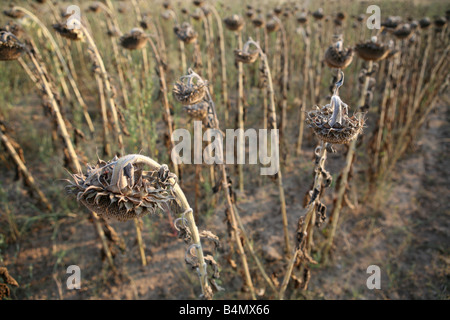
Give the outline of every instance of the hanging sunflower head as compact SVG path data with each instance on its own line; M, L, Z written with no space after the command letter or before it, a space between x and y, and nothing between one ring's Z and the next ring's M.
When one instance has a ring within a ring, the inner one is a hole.
M388 46L377 42L377 37L372 37L371 41L359 44L356 45L355 50L358 54L359 57L367 61L377 61L385 59L389 55L390 50Z
M237 32L242 30L245 24L244 19L240 16L236 14L233 15L224 19L225 26L230 30L232 31L236 31Z
M147 42L148 38L143 29L139 28L133 28L129 33L125 34L119 38L120 45L124 48L130 50L136 50L144 48Z
M12 33L15 36L19 38L25 33L25 31L21 25L13 22L14 21L9 21L5 26L0 28L0 31L4 31Z
M267 32L272 33L278 31L280 29L280 25L276 19L272 18L266 24L266 28Z
M183 105L192 105L200 103L204 98L206 94L207 87L207 83L203 81L196 77L192 76L191 69L189 74L180 78L180 80L176 82L172 91L173 97Z
M402 40L405 39L409 39L413 34L412 29L410 24L403 24L403 25L394 31L393 30L393 35L398 39Z
M343 42L340 38L336 43L328 48L325 53L325 61L330 68L344 69L350 65L353 59L353 53L354 53L352 48L343 48Z
M240 62L246 64L251 64L255 62L258 58L259 54L259 50L250 50L250 41L249 41L247 42L246 42L242 50L234 50L235 60L236 62Z
M425 29L429 28L431 24L431 20L427 17L425 17L419 20L419 24L421 29Z
M113 218L120 221L125 221L154 213L165 205L169 205L175 199L172 188L176 182L176 176L169 172L167 165L156 167L154 161L147 157L140 155L128 155L121 158L115 158L107 162L101 160L94 166L87 165L87 171L71 175L72 179L68 180L69 184L65 187L68 194L75 196L77 200L89 209L106 218ZM149 171L144 170L146 165L150 167Z
M11 9L4 10L3 13L7 16L14 19L19 19L25 16L25 13L22 11L15 8L11 8Z
M342 78L336 85L336 89L331 99L330 103L321 108L317 107L314 111L307 112L306 123L322 141L334 144L346 144L355 139L362 130L364 125L364 119L359 113L349 117L348 110L348 105L341 100L338 94L338 89L343 83L343 74L341 71Z
M17 60L25 50L25 45L21 43L15 35L10 32L6 31L0 31L0 60L2 61Z
M197 39L198 35L198 34L188 22L185 22L180 25L178 25L174 27L174 31L179 40L183 41L184 43L189 44L193 42Z
M255 28L260 28L264 27L265 23L264 18L260 13L259 15L252 19L252 23Z
M192 105L187 105L183 107L183 108L191 119L201 121L206 124L208 117L208 112L209 106L208 102L204 101L201 101L200 103Z
M307 12L300 12L296 17L297 22L301 25L303 25L307 23L308 21L308 17Z
M57 23L52 25L52 26L56 32L57 32L63 37L70 40L78 41L83 40L84 36L82 30L81 30L77 28L68 28L66 20L61 22Z
M319 8L319 9L313 12L312 15L316 20L322 20L324 17L323 9L321 8Z

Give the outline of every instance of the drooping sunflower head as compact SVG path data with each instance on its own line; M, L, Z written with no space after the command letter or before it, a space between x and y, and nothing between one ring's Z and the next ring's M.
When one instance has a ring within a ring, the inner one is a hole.
M372 41L361 43L356 45L355 50L358 54L359 57L367 61L379 61L385 59L388 55L390 51L389 46L376 42L376 37L373 37Z
M169 205L175 198L172 191L173 186L176 181L176 176L169 172L167 166L163 165L158 169L152 168L148 171L144 170L146 162L141 160L143 157L139 155L129 155L119 159L115 158L107 162L101 160L94 166L87 165L87 171L71 175L72 179L68 180L69 184L65 188L68 194L75 196L77 200L89 209L106 218L113 218L120 221L125 221L154 213L165 205Z
M125 34L119 38L120 45L124 48L128 49L129 50L135 50L142 49L146 44L148 39L147 36L143 30L144 29L138 28L133 28L130 32Z
M195 80L195 78L189 75L181 78L175 84L172 91L173 97L183 105L192 105L200 103L204 98L206 94L207 87L207 83L203 81Z
M240 16L236 14L233 15L228 17L224 19L225 26L230 30L232 31L236 31L237 32L242 30L245 24L244 19Z
M179 39L180 40L187 44L189 44L193 42L197 39L198 35L198 34L194 29L188 22L185 22L180 25L178 25L174 27L174 31L176 35Z
M240 62L246 64L251 64L255 62L258 59L259 55L259 51L257 50L250 50L250 42L246 42L242 50L237 50L239 49L234 50L235 60L236 62Z
M77 28L69 28L66 21L62 21L62 22L57 23L52 26L54 29L56 31L63 37L70 40L78 41L83 40L84 36L82 30L81 30Z
M325 53L325 61L330 68L344 69L350 65L353 59L353 55L354 53L352 48L344 48L341 39L333 45L328 48Z
M15 35L7 31L0 31L0 60L2 61L17 60L22 54L25 50L25 45L20 42Z

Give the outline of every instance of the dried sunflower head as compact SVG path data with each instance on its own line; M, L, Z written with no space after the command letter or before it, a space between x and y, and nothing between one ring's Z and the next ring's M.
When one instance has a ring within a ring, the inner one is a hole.
M190 17L195 20L198 21L200 21L202 17L202 14L199 8L198 7L195 11L190 14Z
M302 25L306 24L308 21L308 17L306 12L302 12L298 14L296 18L297 22Z
M178 25L174 27L174 31L178 38L182 41L187 44L189 44L193 42L197 39L198 35L198 34L188 22L185 22L180 25Z
M250 19L252 19L254 17L255 13L253 10L250 9L246 11L246 16Z
M0 31L4 31L12 33L15 36L19 38L24 34L24 30L22 26L19 24L12 22L14 21L9 21L4 27L0 28Z
M241 31L243 28L245 23L243 18L240 16L236 14L233 15L224 19L225 26L230 30L233 31Z
M15 35L9 32L5 31L0 31L0 60L2 61L17 60L25 50L25 45L20 42Z
M185 105L192 105L200 103L206 95L206 90L207 84L204 82L200 82L194 83L192 77L186 76L188 77L182 77L181 80L176 82L173 89L172 93L174 98L182 104ZM182 79L187 79L187 81L183 82Z
M144 170L146 162L141 160L144 156L138 155L128 155L119 159L115 158L107 162L101 160L94 166L88 165L86 173L81 172L72 175L72 180L68 180L69 184L65 188L68 194L75 196L77 200L91 210L106 218L113 218L120 221L125 221L154 213L165 204L170 204L175 198L172 191L175 175L169 172L167 166L163 165L161 168L148 171Z
M140 27L144 30L146 30L150 29L151 25L151 18L149 16L145 15L143 15L141 20L139 22Z
M99 2L95 2L91 4L90 4L87 9L87 11L95 13L97 13L101 11L101 6Z
M84 37L82 30L81 30L77 28L70 29L67 27L67 23L65 22L66 21L54 24L53 23L53 27L55 31L56 31L63 37L71 40L78 41L82 40Z
M185 110L191 119L195 120L204 121L206 120L208 115L209 105L206 101L201 101L200 103L192 105L187 105L183 107L183 110Z
M330 103L320 108L316 106L316 109L307 113L306 124L313 129L314 133L323 141L333 144L345 144L356 138L357 136L362 130L364 123L364 119L360 113L350 117L348 114L348 106L340 98L338 94L338 89L343 84L344 78L343 73L341 70L342 79L336 83L336 87Z
M255 62L258 58L259 54L258 50L251 51L249 48L250 46L250 42L246 42L242 50L234 50L235 60L236 62L240 62L246 64L251 64Z
M332 144L345 144L356 138L357 136L362 130L364 123L364 119L355 115L348 117L348 106L341 101L338 95L333 95L330 104L328 104L319 109L318 107L314 110L307 113L306 124L312 129L319 139Z
M381 23L381 27L382 25L384 28L393 30L397 28L401 22L402 20L402 18L398 16L389 16L385 21Z
M344 12L338 12L336 15L336 19L342 21L344 21L347 17L346 13Z
M11 18L18 19L19 19L25 16L25 13L23 11L12 8L11 9L5 10L2 12L7 16Z
M146 44L148 39L147 36L143 30L144 29L138 28L133 28L129 33L125 34L119 38L120 45L124 48L131 50L142 49Z
M278 6L274 8L273 11L275 14L275 15L279 16L282 12L282 7Z
M270 19L267 23L266 26L266 30L270 33L278 31L280 28L280 26L278 22L274 19Z
M324 17L323 9L321 8L319 8L319 9L312 13L312 16L317 20L322 20Z
M407 39L411 37L413 33L412 32L411 26L408 24L404 24L399 28L394 31L393 34L396 38L401 39Z
M353 57L353 53L354 53L352 48L343 48L342 41L338 41L337 43L331 46L326 50L325 55L325 61L330 68L344 69L350 65L352 61Z
M193 3L194 5L200 7L204 5L205 1L206 0L194 0Z
M388 55L390 50L388 46L382 44L376 43L376 37L373 37L372 41L371 41L364 43L358 44L356 45L355 50L361 58L367 61L377 61L385 59Z
M427 29L431 24L431 20L427 17L425 17L419 20L419 24L421 29Z
M264 27L265 23L264 19L262 15L258 15L258 16L253 19L252 18L252 23L254 27L259 28Z
M441 29L447 24L447 21L445 17L439 17L435 19L434 23L436 27L436 28Z

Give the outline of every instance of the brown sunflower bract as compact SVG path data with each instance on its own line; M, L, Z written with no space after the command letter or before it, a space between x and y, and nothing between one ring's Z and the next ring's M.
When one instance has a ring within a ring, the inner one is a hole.
M76 196L77 200L91 210L106 218L113 218L121 221L125 221L154 213L165 204L169 204L175 198L172 192L173 185L169 182L174 175L168 172L167 166L162 165L160 170L148 171L144 171L144 165L141 163L136 163L130 162L122 167L116 157L108 162L101 160L94 166L87 165L87 169L86 173L80 173L71 175L73 180L68 180L69 184L65 188L68 194Z

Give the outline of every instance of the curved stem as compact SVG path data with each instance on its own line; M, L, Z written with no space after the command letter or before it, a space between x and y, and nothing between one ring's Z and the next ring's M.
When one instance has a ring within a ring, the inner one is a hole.
M83 113L89 128L91 132L94 132L94 128L90 117L87 111L87 106L83 99L70 70L56 42L51 34L47 28L34 14L27 10L16 5L13 9L18 10L23 12L32 19L35 23L39 25L45 37L49 40L53 50L54 50L61 64L64 71L68 78L72 88L74 92L78 102L83 109ZM64 90L64 85L67 89L67 85L65 84L64 77L60 78ZM55 67L59 70L59 64Z

